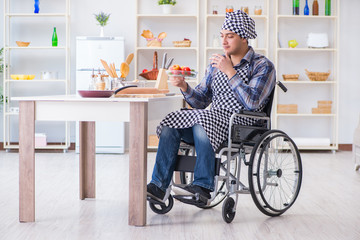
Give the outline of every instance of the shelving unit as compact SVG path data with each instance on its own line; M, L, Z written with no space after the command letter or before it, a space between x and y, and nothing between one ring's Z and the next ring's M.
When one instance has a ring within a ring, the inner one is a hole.
M135 64L135 68L134 75L135 79L140 78L139 74L144 68L148 69L152 67L153 54L154 50L158 52L159 68L161 67L162 59L164 53L167 52L168 57L175 57L173 64L178 64L182 66L186 65L197 70L199 69L199 17L200 1L185 0L176 4L173 8L173 14L163 14L161 10L161 6L154 7L154 1L136 0L136 25L137 27L135 41L135 52L134 56ZM167 36L162 43L162 47L146 47L146 40L141 36L142 30L148 30L152 31L155 37L161 32L166 32ZM191 47L174 47L172 43L174 41L180 41L186 38L192 40ZM148 81L148 84L154 84L155 81ZM198 80L188 82L197 84ZM192 31L188 31L190 27Z
M65 0L54 5L62 4L61 8L63 11L59 12L37 13L28 13L28 9L29 5L25 5L18 1L12 0L4 0L4 19L3 23L4 53L4 66L3 83L4 97L8 99L3 104L3 136L5 149L18 149L18 112L12 110L18 108L18 103L11 100L12 97L41 95L70 94L70 0ZM65 151L70 147L70 128L67 122L58 122L54 123L50 122L38 122L35 127L35 132L43 132L47 133L45 129L50 129L48 139L51 143L51 134L56 135L56 130L61 129L60 131L65 130L63 136L54 136L62 139L55 143L40 147L36 147L36 149L62 149ZM34 74L36 79L30 80L12 80L10 76L13 74ZM59 77L55 79L41 79L41 71L50 70L54 72L58 72ZM51 47L51 40L52 32L55 25L58 31L59 43L59 47ZM35 40L27 47L20 47L16 46L15 41L26 39L31 39ZM47 41L42 41L40 35L47 31L46 36ZM40 10L45 12L47 6L45 2ZM53 63L56 67L49 67L48 62Z
M207 3L210 1L205 1L204 13L205 15L205 27L204 25L205 33L205 53L204 70L209 63L209 59L212 54L216 53L223 54L223 49L221 46L221 42L219 47L214 47L212 41L217 35L219 38L219 32L226 15L225 16L225 11L227 3L223 1L214 0ZM240 3L243 6L247 6L249 9L249 16L255 20L256 29L258 36L257 38L258 46L254 48L255 51L268 57L269 55L269 21L270 5L269 0L263 0L261 1L244 1ZM255 5L260 5L262 9L262 15L253 15ZM212 5L217 5L219 12L218 10L218 14L212 14ZM234 6L234 9L240 9L240 6Z
M292 11L291 1L281 0L275 0L275 66L277 70L277 79L282 81L288 89L288 93L284 93L276 88L274 100L273 123L274 128L282 130L291 136L298 144L299 149L310 150L332 150L334 151L338 149L338 111L339 65L339 19L340 5L339 0L333 0L331 8L332 9L331 16L324 16L324 3L319 0L319 16L290 15ZM329 40L329 47L325 48L307 48L306 39L309 33L327 33ZM332 108L330 114L313 114L311 109L316 107L319 100L328 100L332 101ZM326 72L331 69L330 77L325 81L310 81L305 73L305 69L314 72ZM285 114L277 112L277 104L298 104L298 114ZM300 74L299 81L283 81L282 74ZM287 41L296 39L299 44L296 48L288 48ZM300 14L302 14L305 1L300 1ZM331 144L315 144L325 139Z
M158 1L136 0L136 20L135 52L134 55L134 79L145 80L138 75L145 68L151 70L153 65L153 55L156 50L158 54L158 68L161 68L164 53L167 52L167 58L174 57L173 64L178 64L181 66L188 66L199 71L200 62L199 64L200 26L199 12L200 6L200 0L187 0L177 1L177 3L173 8L173 14L163 14L160 6L156 6ZM149 110L149 114L148 135L155 135L156 128L162 118L166 116L169 112L180 109L183 105L183 100L179 98L166 103L153 104ZM149 30L153 33L155 37L162 32L166 32L167 36L162 42L162 47L146 47L147 41L141 36L142 30ZM191 47L174 47L172 41L181 41L185 38L192 40ZM197 79L190 79L186 81L194 87L200 81ZM153 87L156 81L146 80L146 87ZM178 88L174 87L169 84L169 88L171 92L180 93ZM149 146L148 149L155 149L158 147Z

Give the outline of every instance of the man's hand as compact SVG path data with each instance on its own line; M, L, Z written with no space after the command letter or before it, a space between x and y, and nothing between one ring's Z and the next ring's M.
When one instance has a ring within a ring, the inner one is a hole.
M229 56L225 52L225 57L219 54L213 54L211 58L210 58L212 66L219 69L219 70L227 75L229 79L233 77L236 73L236 71L233 67L233 65Z
M174 86L178 87L184 92L186 92L187 88L187 83L185 82L185 78L182 76L171 76L170 74L169 79L170 83Z

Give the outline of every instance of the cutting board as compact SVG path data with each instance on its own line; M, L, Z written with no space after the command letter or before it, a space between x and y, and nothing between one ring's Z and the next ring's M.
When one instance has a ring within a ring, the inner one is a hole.
M118 94L114 97L121 98L149 98L164 97L167 95L165 94Z
M121 90L118 94L117 92L116 96L127 94L165 94L169 92L169 90L167 89L161 89L146 87L137 87L135 88L128 88Z

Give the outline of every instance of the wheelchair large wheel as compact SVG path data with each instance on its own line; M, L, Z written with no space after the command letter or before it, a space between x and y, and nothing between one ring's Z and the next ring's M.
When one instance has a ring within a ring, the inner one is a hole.
M255 145L251 153L248 177L251 195L258 209L265 214L269 216L279 216L292 206L296 199L300 190L302 178L302 165L300 155L297 147L291 138L283 132L278 130L271 130L263 134L261 138Z
M169 197L165 203L161 203L161 204L154 202L149 202L149 205L152 211L158 214L165 214L171 210L173 206L174 201L172 196L170 194Z

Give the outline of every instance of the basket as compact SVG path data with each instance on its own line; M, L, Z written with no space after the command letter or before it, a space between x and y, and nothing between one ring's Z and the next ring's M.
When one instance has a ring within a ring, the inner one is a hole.
M158 75L158 71L159 72L156 68L156 70L152 70L144 73L140 73L139 75L144 78L148 80L156 80Z
M305 70L306 74L311 81L326 81L328 78L331 72L330 73L330 69L328 72L311 72L306 69Z
M185 41L173 41L174 48L175 47L190 47L191 45L191 41L187 40L183 40Z
M150 71L148 71L144 73L141 73L138 75L148 80L156 80L158 75L159 70L158 69L158 60L157 51L154 51L153 60L153 69Z
M30 42L28 42L16 41L16 44L20 47L25 47L29 46Z
M147 47L160 47L162 46L162 42L161 40L163 39L154 38L156 39L147 39Z
M282 75L284 80L285 81L297 81L299 77L299 74L284 74Z

